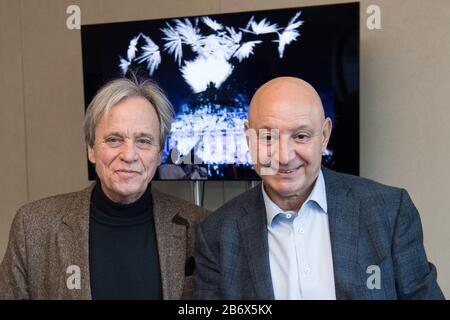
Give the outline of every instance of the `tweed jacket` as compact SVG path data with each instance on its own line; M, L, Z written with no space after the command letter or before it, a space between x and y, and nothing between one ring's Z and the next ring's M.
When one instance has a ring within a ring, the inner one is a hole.
M444 298L436 280L436 269L427 259L423 244L422 229L419 215L406 191L398 188L390 187L359 177L343 174L322 168L325 181L336 296L337 299L440 299ZM270 268L266 212L260 184L232 200L205 219L197 228L196 261L196 269L194 279L194 299L274 299L274 295ZM369 284L373 266L377 266L380 279L380 287L374 287Z
M24 205L17 213L12 224L7 251L0 267L0 299L91 299L89 264L89 218L90 200L94 184L84 190L50 197ZM157 246L160 262L162 297L166 299L190 298L192 293L192 276L194 265L193 254L196 223L206 215L206 211L187 202L162 193L153 188L152 193ZM79 283L73 281L73 276L79 271Z

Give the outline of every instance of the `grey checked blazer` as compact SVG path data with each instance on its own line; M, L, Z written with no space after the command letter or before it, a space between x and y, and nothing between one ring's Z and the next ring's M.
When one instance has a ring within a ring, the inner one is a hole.
M322 168L326 186L330 234L332 250L336 295L337 299L444 299L436 280L436 269L427 259L423 245L422 229L419 214L406 191L398 188L390 187L359 177L343 174ZM274 299L269 260L266 213L260 184L232 200L213 213L200 224L197 231L196 254L196 269L194 277L194 299ZM367 285L368 274L366 268L371 265L380 266L381 276L381 289L369 289Z

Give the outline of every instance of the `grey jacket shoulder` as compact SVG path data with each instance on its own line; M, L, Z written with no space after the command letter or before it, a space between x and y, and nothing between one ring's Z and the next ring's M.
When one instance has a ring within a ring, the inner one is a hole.
M45 236L46 232L51 230L56 231L68 212L72 212L76 211L82 214L88 215L90 196L93 186L92 184L91 186L79 191L56 195L37 200L26 204L19 208L14 219L13 223L22 223L26 232L28 228L34 230L28 235L34 237Z
M380 220L386 220L392 228L396 221L402 202L412 205L412 202L407 191L401 188L386 185L366 178L337 172L323 168L327 195L327 201L330 201L330 198L349 197L360 205L361 212L370 217L369 221Z
M261 183L250 189L230 200L214 211L204 220L202 224L212 228L218 228L220 224L235 223L236 220L242 217L242 215L246 213L246 210L252 210L260 206L262 201L263 201L261 189Z
M400 188L386 185L367 178L362 177L338 172L328 169L324 168L322 169L324 176L326 184L331 184L332 187L335 187L336 185L340 185L345 188L351 188L353 193L357 195L362 197L373 196L385 196L391 194L398 195L403 190Z
M52 219L67 212L67 209L73 209L73 207L79 207L81 202L87 197L90 197L90 193L92 190L93 186L90 186L85 189L73 192L55 195L44 198L27 203L20 207L17 214L20 214L32 217L42 217L45 219Z

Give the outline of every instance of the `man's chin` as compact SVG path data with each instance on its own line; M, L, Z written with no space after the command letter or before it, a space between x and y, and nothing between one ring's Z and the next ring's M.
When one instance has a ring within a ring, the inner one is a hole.
M299 192L298 188L281 188L277 190L275 190L279 196L283 198L287 198L295 196L298 196L300 192Z
M141 188L140 186L136 186L135 183L131 184L132 183L122 182L120 183L116 183L114 187L114 190L116 194L121 196L122 197L127 197L132 196L135 194L139 193Z
M287 182L287 181L269 183L265 183L265 185L268 185L270 189L271 189L275 192L280 196L283 197L287 197L292 196L297 194L301 188L301 184L300 186L298 179L297 181L291 181Z

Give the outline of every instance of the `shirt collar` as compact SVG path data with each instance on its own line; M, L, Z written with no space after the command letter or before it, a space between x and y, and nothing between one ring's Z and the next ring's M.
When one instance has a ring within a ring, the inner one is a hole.
M327 201L326 194L325 181L321 170L320 170L312 191L308 197L303 205L304 205L310 202L315 202L320 208L323 213L327 213ZM266 192L264 188L264 184L261 183L264 202L266 211L268 226L271 226L274 218L280 213L287 212L280 208L272 201ZM299 211L300 213L301 207Z

